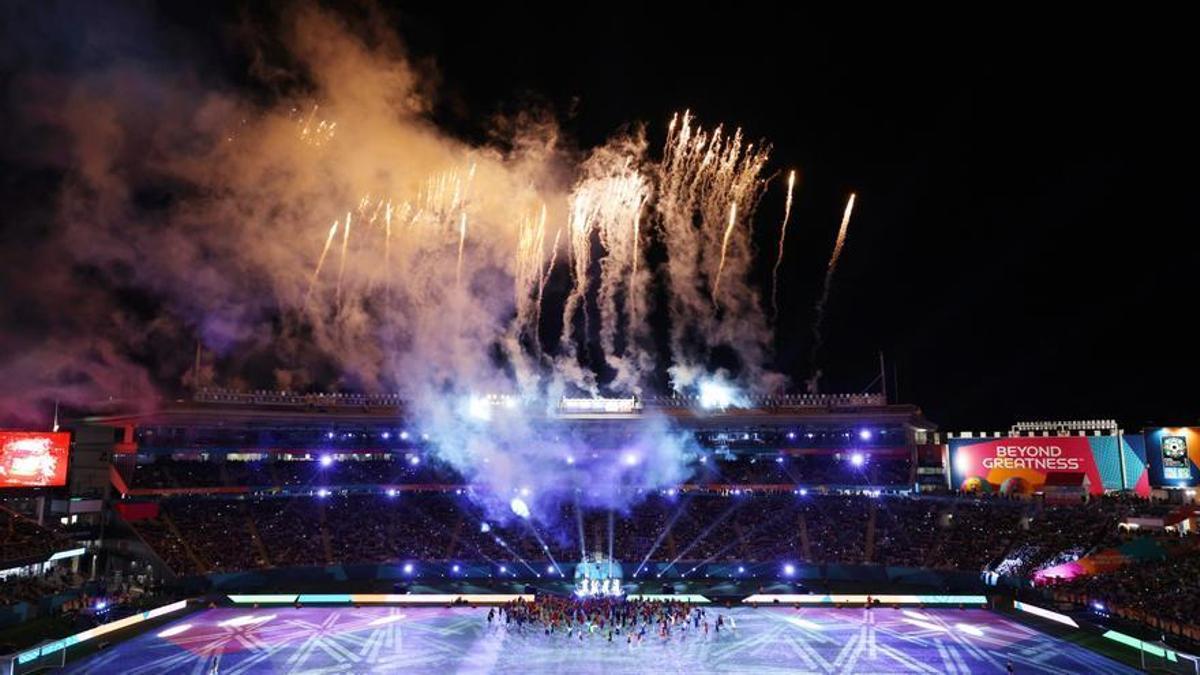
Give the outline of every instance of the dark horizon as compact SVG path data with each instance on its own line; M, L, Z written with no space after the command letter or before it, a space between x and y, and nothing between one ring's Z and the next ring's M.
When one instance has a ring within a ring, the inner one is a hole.
M783 211L782 177L792 168L800 172L780 288L781 319L775 326L775 369L789 376L798 393L811 373L813 311L846 197L854 191L859 199L831 291L819 357L823 391L853 393L868 388L878 373L881 350L888 360L892 400L915 404L944 429L1005 429L1019 420L1115 418L1126 427L1200 424L1199 361L1188 323L1199 287L1195 274L1198 214L1185 170L1197 135L1185 121L1185 44L1160 26L1113 16L1111 25L1086 26L1014 16L1013 25L943 29L951 17L822 21L802 11L712 15L641 8L583 10L579 16L489 6L468 11L330 2L357 26L365 17L384 20L437 89L427 116L450 135L476 143L488 141L498 120L528 109L553 116L568 147L592 149L621 129L644 123L652 150L661 147L670 114L688 108L709 126L724 122L774 146L766 174L775 174L753 221L757 262L750 274L769 307L770 272ZM5 45L0 52L10 122L0 134L5 222L0 228L0 369L0 401L19 400L23 382L45 372L21 359L48 336L77 333L112 313L85 311L91 296L59 291L44 296L24 268L27 255L52 237L57 195L75 160L49 127L46 102L29 99L49 83L86 79L98 68L118 62L268 102L277 94L247 74L287 60L247 36L270 28L278 17L226 3L204 9L135 3L101 9L78 2L5 7ZM187 390L178 378L193 357L195 334L157 326L162 302L154 288L130 283L109 293L130 335L128 355L164 393ZM271 367L228 357L217 383L240 375L246 385L260 388ZM83 284L107 275L77 262L71 280ZM134 197L147 213L168 197L150 193ZM86 318L69 320L60 315L78 310ZM48 252L71 259L56 243Z

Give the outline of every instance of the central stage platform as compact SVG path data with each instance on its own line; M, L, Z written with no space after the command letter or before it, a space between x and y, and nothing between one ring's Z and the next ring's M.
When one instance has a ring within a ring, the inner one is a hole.
M718 613L735 620L737 630L665 640L655 637L635 646L595 635L582 640L487 626L487 608L383 607L278 607L266 609L226 608L201 611L68 665L69 673L120 672L130 674L184 673L209 674L217 661L218 673L364 673L368 672L539 673L747 672L872 673L916 672L931 673L1003 672L1009 658L1018 672L1069 673L1131 673L1136 671L1075 645L1063 642L984 609L936 610L744 607L708 610L713 621Z

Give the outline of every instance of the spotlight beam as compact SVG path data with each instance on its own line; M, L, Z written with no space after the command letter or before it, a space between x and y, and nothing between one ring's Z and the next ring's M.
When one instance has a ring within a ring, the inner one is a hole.
M482 549L471 542L467 541L467 545L471 548L489 563L495 565L500 563L482 551ZM464 510L457 504L455 505L468 521L474 521L477 525L484 522L473 514ZM428 523L433 521L421 513ZM413 509L419 511L419 509Z
M537 541L541 545L541 549L547 556L560 577L562 576L562 571L560 566L554 557L552 552L539 533L533 524L532 519L524 519L530 532L532 532Z
M742 538L736 538L732 541L705 559L695 564L689 572L694 570L703 565L713 561L734 546L739 543L739 539L744 539L746 536L751 535L766 527L774 525L774 523L784 517L794 515L789 511L783 511L753 527L748 531L743 533Z
M689 500L683 502L671 517L662 530L656 539L654 543L641 562L633 575L635 578L645 566L650 558L671 530L676 522L686 509Z
M690 543L674 558L662 572L664 574L667 572L693 548L700 542L706 538L716 527L720 525L732 515L742 504L738 501L725 511L715 520L711 523Z
M608 574L611 579L612 573L614 538L614 514L611 508L608 512Z
M578 533L578 537L580 548L580 560L586 559L586 549L585 532L583 523L582 512L579 505L577 496L574 503L574 509Z
M513 556L516 561L525 566L536 576L538 572L498 534L494 534L493 537L495 542L501 546Z

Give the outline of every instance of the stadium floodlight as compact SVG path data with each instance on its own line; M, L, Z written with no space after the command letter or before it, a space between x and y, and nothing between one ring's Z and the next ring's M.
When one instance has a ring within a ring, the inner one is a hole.
M523 500L519 498L513 498L510 502L510 507L514 514L522 518L527 519L529 518L531 514L528 505Z
M573 398L564 397L560 402L559 407L560 412L567 414L613 414L632 413L641 409L637 398Z
M486 397L472 396L467 400L467 412L470 417L476 420L483 421L489 421L492 416L491 404Z
M715 380L702 381L699 387L699 397L701 406L706 409L715 410L724 409L734 405L736 398L736 392L731 386Z

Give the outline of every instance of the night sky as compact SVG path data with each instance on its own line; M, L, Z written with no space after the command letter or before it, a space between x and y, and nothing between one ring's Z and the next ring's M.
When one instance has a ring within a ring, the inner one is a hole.
M860 196L830 300L820 362L827 391L863 391L877 374L879 349L895 367L894 398L921 406L932 420L949 429L1003 429L1016 420L1114 417L1129 427L1200 422L1200 365L1192 322L1197 305L1196 109L1190 93L1194 64L1179 21L1168 17L877 15L867 12L839 17L738 5L712 12L695 3L672 11L605 3L580 11L563 4L551 10L441 3L425 8L385 4L380 11L403 38L413 58L438 76L435 121L458 137L482 142L495 116L529 108L552 112L573 144L585 149L601 143L621 126L645 122L655 148L672 113L689 107L703 122L736 125L774 145L770 172L801 172L785 262L775 367L801 382L809 373L813 308L847 194ZM157 8L148 2L101 10L86 4L14 3L3 10L5 107L16 110L14 77L46 69L61 73L84 68L89 44L104 43L109 54L157 69L186 63L220 86L243 87L252 59L240 37L248 26L270 26L272 13L229 5ZM11 265L51 202L58 175L25 150L36 124L16 114L2 133L5 264ZM784 200L778 179L757 211L758 285L766 289ZM26 334L16 293L12 270L0 276L0 333ZM361 17L362 4L341 8Z

